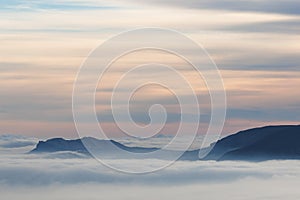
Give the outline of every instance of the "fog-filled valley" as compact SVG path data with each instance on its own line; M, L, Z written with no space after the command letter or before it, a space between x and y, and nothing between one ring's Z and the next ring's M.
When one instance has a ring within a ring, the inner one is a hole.
M35 147L37 140L33 138L7 136L1 136L1 149L0 186L1 198L6 199L76 199L121 199L164 199L218 199L222 198L229 199L297 199L300 194L298 188L300 177L300 160L276 160L261 162L219 161L179 161L164 169L153 173L138 175L117 172L103 165L93 158L76 158L60 157L55 154L28 154L27 152ZM149 163L159 166L162 160L155 159L146 161L131 159L115 159L109 161L127 167L134 165L146 168Z

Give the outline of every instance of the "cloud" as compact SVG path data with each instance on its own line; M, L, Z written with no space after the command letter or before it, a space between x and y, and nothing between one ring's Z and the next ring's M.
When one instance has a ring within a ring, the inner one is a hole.
M105 167L95 160L91 159L46 159L39 157L27 155L22 157L14 157L10 158L6 156L1 156L0 179L0 183L7 185L21 185L36 186L56 184L58 183L71 185L85 183L110 184L147 184L170 185L179 185L199 183L223 183L236 181L250 177L258 179L269 179L275 176L293 176L300 177L298 169L298 161L271 161L262 163L232 162L197 161L193 162L181 161L176 163L170 167L156 173L144 175L133 175L125 174L113 171ZM127 168L133 165L139 165L146 168L149 163L154 166L157 165L159 166L162 161L158 160L133 160L119 159L109 161Z
M88 52L103 40L121 31L142 26L158 26L171 28L182 31L206 47L220 68L228 90L229 117L246 119L283 120L298 120L299 97L296 86L300 84L296 80L299 76L299 36L299 17L281 14L299 15L299 1L295 0L256 1L210 0L191 1L167 0L150 0L139 2L135 1L61 0L55 0L50 2L39 0L32 1L18 0L0 1L2 32L3 41L0 48L3 53L0 63L1 72L0 107L0 115L2 132L19 132L47 137L57 135L77 136L73 123L71 106L72 85L78 68ZM170 98L165 98L158 94L153 94L153 98L149 99L145 94L147 101L135 101L132 116L136 122L149 123L149 117L144 108L157 100L167 106L172 107L176 102ZM170 110L167 123L171 124L179 121L181 115ZM111 113L104 110L98 118L105 122L112 122ZM109 105L102 95L97 101L101 106ZM209 123L210 116L205 114L201 119ZM286 88L280 90L280 96L275 93L282 85ZM167 74L159 73L163 78L172 77ZM252 77L251 72L260 71ZM227 71L235 75L226 76ZM269 82L271 78L276 78L275 82ZM290 104L295 104L294 108L290 108ZM176 62L178 67L185 68ZM262 105L269 109L261 109ZM157 75L156 71L150 75ZM273 106L274 112L269 108ZM274 75L274 71L280 72ZM155 6L144 6L150 4Z
M236 200L251 200L255 199L260 200L270 199L275 200L280 200L284 199L293 200L298 199L299 195L298 184L298 180L286 178L275 178L271 180L258 180L249 178L249 179L232 183L216 184L193 184L177 186L173 186L171 185L162 187L161 185L138 185L124 184L120 185L116 184L112 185L83 184L68 186L59 184L47 187L26 188L20 187L4 187L0 188L1 196L6 199L23 200L35 200L43 198L45 200L53 200L51 199L62 200L68 199L77 200L85 199L94 200L104 199L115 200L123 199L128 200L137 200L142 199L146 200L159 199L165 199L180 200L185 199L194 200L198 200L202 198L213 200L227 199Z
M212 1L208 0L192 0L188 1L176 0L145 0L138 3L136 1L128 0L124 4L124 1L117 0L111 1L103 1L89 0L85 1L79 0L74 1L64 0L57 0L49 2L43 1L42 0L36 1L13 0L11 1L0 1L1 9L38 10L62 10L66 11L71 10L98 10L117 9L126 7L126 4L139 5L137 4L156 5L161 6L174 7L198 9L219 10L245 12L251 12L274 13L294 15L300 15L300 5L299 1L295 0L259 0L261 1L241 0L237 1L231 0L216 0Z
M55 199L88 199L95 200L100 198L113 200L114 199L160 199L158 198L179 200L183 198L193 200L197 200L201 197L214 200L223 198L236 200L265 199L297 199L300 194L298 189L298 185L300 176L299 169L299 161L271 161L260 163L234 162L178 162L170 167L155 173L143 175L130 175L116 172L109 169L92 159L47 159L36 157L30 157L28 155L12 157L1 156L0 177L0 187L1 197L6 199L23 200L33 200L42 198L46 200ZM147 165L148 160L144 161L136 160L128 161L130 160L114 160L121 165L127 166L134 165ZM159 164L160 160L151 160L152 165Z
M91 4L94 3L90 1L87 3L83 1L68 1L64 0L62 1L58 0L49 2L41 0L37 1L12 0L10 1L0 1L1 8L0 9L3 10L18 10L33 11L54 10L65 10L63 11L70 10L101 10L114 9L118 8L104 1L99 2L96 4Z
M249 52L249 54L245 55L241 55L237 57L234 61L228 61L224 60L219 62L218 65L219 67L224 70L234 70L241 71L239 70L252 71L262 71L260 72L266 71L264 72L271 71L279 71L286 72L290 71L291 72L300 70L299 64L300 60L298 55L295 55L291 54L287 55L283 53L270 52L270 54L260 54L253 52ZM257 52L261 52L261 47L257 47ZM265 76L270 77L268 74L264 74Z
M300 24L300 20L298 19L291 19L289 20L281 20L268 22L250 23L246 23L241 25L227 26L222 27L224 28L219 28L218 30L239 32L248 33L269 33L290 34L294 34L298 35L300 32L300 27L299 29Z
M197 161L193 162L185 161L179 161L167 168L154 173L139 175L131 175L117 172L105 167L100 163L93 159L79 159L75 158L71 159L59 159L51 158L51 154L44 155L12 154L2 154L0 157L0 191L2 199L27 200L34 200L42 198L46 200L55 199L59 200L68 199L78 200L83 199L95 200L100 198L113 200L116 199L129 199L133 200L142 199L170 199L179 200L183 198L191 200L198 200L200 196L213 200L218 200L222 198L235 200L270 199L278 200L285 199L297 199L300 194L298 187L300 175L299 166L300 162L296 160L274 161L270 161L258 163L244 162L233 162ZM145 167L150 163L155 166L161 164L162 160L136 160L118 159L109 161L124 167L136 166ZM0 136L3 141L7 140L9 141L20 136L8 136Z
M17 135L11 135L8 134L4 135L0 135L0 148L20 148L29 146L33 146L36 145L38 140L35 138L23 136Z
M150 4L154 4L172 6L195 9L203 9L222 10L233 11L244 12L242 11L251 12L274 13L286 14L295 15L300 15L300 4L298 0L259 0L261 1L241 0L238 1L234 0L192 0L188 1L176 0L144 0L143 3Z
M299 112L300 105L296 105L298 106L294 106L287 108L276 108L278 109L260 107L258 108L253 109L241 108L232 108L227 110L227 117L230 118L237 119L243 117L243 119L253 120L254 119L263 121L266 120L277 121L275 120L282 121L286 120L289 121L294 121L296 122L300 120L300 110Z

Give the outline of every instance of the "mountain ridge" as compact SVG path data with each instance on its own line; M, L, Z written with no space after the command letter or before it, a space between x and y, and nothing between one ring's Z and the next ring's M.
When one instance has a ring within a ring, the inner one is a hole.
M262 161L274 159L300 159L300 125L280 125L278 126L267 126L254 128L240 131L236 133L223 138L212 144L211 143L212 150L200 160L214 160L218 161L233 160L256 161ZM130 152L139 153L146 153L158 150L160 148L129 147L113 140L101 140L90 137L84 137L86 138L72 140L68 140L61 138L54 138L44 141L39 141L35 149L34 149L29 153L44 153L66 151L73 151L89 155L91 154L87 151L86 146L90 149L96 149L105 153L112 154L114 153L110 151L111 143L119 148ZM185 152L180 159L183 160L199 160L198 154L199 150ZM173 151L165 151L166 156Z

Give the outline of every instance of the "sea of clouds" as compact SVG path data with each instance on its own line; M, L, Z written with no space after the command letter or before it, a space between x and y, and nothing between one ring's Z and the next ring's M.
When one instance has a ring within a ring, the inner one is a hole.
M91 200L102 199L128 199L132 200L139 199L196 199L238 199L291 199L295 200L300 198L300 192L298 188L300 181L300 161L293 160L260 162L260 163L243 162L187 161L178 161L169 167L154 173L139 175L132 175L115 171L90 158L76 158L58 157L54 155L33 155L17 150L19 148L24 149L24 145L14 146L0 145L2 150L0 161L0 187L1 199L21 200L32 199L30 200L41 199L87 199ZM109 161L124 167L129 167L133 165L144 167L150 163L153 165L160 165L161 160L150 160L144 161L140 160L117 159ZM3 151L4 148L14 149L16 151ZM22 142L27 139L23 138Z

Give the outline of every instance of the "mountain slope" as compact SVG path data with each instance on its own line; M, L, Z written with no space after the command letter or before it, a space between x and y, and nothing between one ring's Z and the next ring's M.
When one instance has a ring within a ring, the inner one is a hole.
M203 160L239 160L256 161L260 161L274 159L300 159L300 126L269 126L266 127L251 129L239 132L236 134L229 136L218 141L215 145L213 149Z

